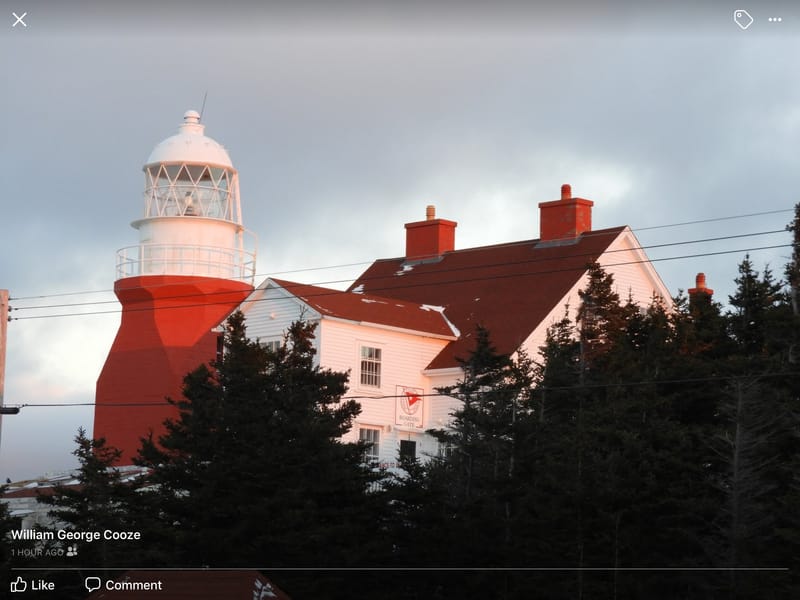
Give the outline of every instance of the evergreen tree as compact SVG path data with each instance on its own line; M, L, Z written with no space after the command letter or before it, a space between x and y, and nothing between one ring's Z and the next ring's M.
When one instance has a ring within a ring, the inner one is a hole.
M567 305L563 318L549 327L547 331L545 343L540 349L541 360L535 362L534 375L537 390L532 399L532 407L536 420L541 423L555 421L566 422L573 421L575 408L570 401L572 394L557 393L574 387L580 378L581 362L581 347L574 325L569 317L569 309Z
M107 539L103 532L138 531L132 517L136 499L136 490L114 466L121 454L119 450L107 445L104 438L94 439L88 437L81 427L75 437L76 448L72 454L78 458L79 467L70 485L57 484L50 494L41 494L36 498L39 503L52 507L48 512L54 523L46 529L53 532L62 529L74 532L92 532L100 539L69 541L59 541L57 537L43 545L44 557L36 561L38 567L71 567L77 565L87 565L91 570L69 571L55 571L49 576L57 585L62 598L84 598L83 577L90 575L108 575L111 568L137 566L141 548L140 541Z
M162 539L174 556L172 564L192 566L346 567L371 565L380 560L384 540L376 529L381 520L377 497L367 492L376 477L362 462L363 446L339 441L361 409L354 400L341 400L347 388L347 374L314 366L314 324L302 322L291 324L282 346L274 352L247 338L243 314L237 312L227 320L223 356L209 369L203 365L185 378L184 399L175 403L180 411L179 419L166 422L168 432L157 441L145 440L138 462L151 470L145 501L158 508L156 528L172 533ZM285 576L284 588L297 592L309 578ZM314 578L322 586L323 576Z
M609 353L624 330L627 311L620 303L620 297L614 289L613 275L605 271L597 262L588 265L586 287L578 292L581 302L577 315L577 321L581 346L582 377L587 369L602 368L604 355Z
M534 363L534 387L530 402L532 414L525 431L524 460L520 460L519 477L525 483L522 503L525 507L525 521L520 524L520 534L528 536L527 562L541 568L577 567L582 564L582 515L583 421L584 390L580 386L584 364L581 351L582 345L575 326L569 317L569 307L565 307L564 317L548 329L545 344L540 350L541 360ZM581 582L576 573L543 573L534 583L544 598L578 598Z
M463 364L464 380L447 392L464 399L451 430L436 433L451 449L446 458L407 466L407 477L390 492L394 508L403 516L398 555L411 565L415 556L445 555L444 564L463 566L476 557L485 565L522 564L546 568L579 567L573 573L468 575L456 582L443 576L428 578L425 593L447 597L481 594L505 598L624 598L796 597L797 584L788 574L694 572L698 567L791 565L798 555L798 424L796 403L800 390L792 351L790 300L767 270L762 277L746 263L741 267L733 311L726 314L709 296L677 297L670 306L656 298L644 311L629 299L621 303L611 276L594 264L574 323L566 316L551 327L533 372L534 389L529 397L530 377L515 378L513 361L495 354L486 331L478 332L476 349ZM434 540L420 533L436 530ZM514 465L506 473L496 465Z
M797 557L798 538L784 535L796 521L788 507L795 501L795 466L800 455L800 421L796 404L800 395L799 374L794 355L797 319L792 309L791 293L786 293L767 268L760 276L747 256L740 265L736 292L729 298L734 310L728 313L729 332L736 345L722 366L731 374L728 385L721 388L719 408L720 422L714 446L720 457L716 472L724 500L717 521L721 536L717 550L719 563L726 566L774 567L788 564ZM750 598L766 593L774 597L795 597L798 587L785 577L767 576L762 573L731 573L727 587L732 597ZM791 262L786 271L791 276Z
M75 477L76 485L56 485L51 495L40 494L36 501L52 507L48 515L54 520L56 528L65 528L79 532L127 531L131 523L129 508L134 502L135 491L124 479L119 469L112 467L122 454L118 449L107 446L104 438L94 439L87 437L85 431L81 428L75 438L76 448L72 453L78 458L79 466ZM130 564L131 556L136 554L131 545L104 539L88 543L77 543L77 550L83 564L104 567L111 567Z
M538 368L534 404L540 416L534 434L536 452L529 478L538 482L528 488L530 504L539 518L538 532L546 534L541 544L552 552L549 558L542 552L544 564L592 568L678 566L704 564L704 549L700 539L705 519L714 515L709 483L704 481L701 434L677 419L673 400L686 397L686 388L663 382L682 377L678 330L670 312L658 298L644 311L629 298L623 304L614 290L613 277L594 265L582 297L577 328L566 317L552 327L542 351L544 361ZM662 577L655 573L635 575L621 571L587 572L578 570L573 581L553 582L548 597L591 597L607 595L622 597L672 597L689 589L703 590L703 585L680 573Z
M400 531L398 557L404 563L419 566L433 565L467 570L463 572L430 574L423 579L426 594L449 598L510 593L510 573L469 572L469 567L508 567L525 563L521 552L529 541L519 536L520 504L520 483L517 467L522 422L528 418L526 394L531 382L529 360L522 354L516 361L497 352L486 329L478 327L475 334L476 345L467 358L460 360L463 377L455 386L438 390L461 400L461 406L452 414L453 420L448 429L432 431L446 452L424 464L404 463L406 474L388 486L388 495L400 518L392 527Z
M754 268L748 256L739 264L739 275L735 280L738 290L728 299L735 310L729 314L731 333L745 355L752 356L765 353L771 349L766 346L777 333L775 325L775 309L780 306L783 297L780 282L775 281L770 270L766 268L761 276Z
M789 262L786 267L785 272L786 279L789 287L789 294L792 311L795 317L800 316L800 202L794 206L794 216L792 222L787 226L787 230L792 233L792 254Z

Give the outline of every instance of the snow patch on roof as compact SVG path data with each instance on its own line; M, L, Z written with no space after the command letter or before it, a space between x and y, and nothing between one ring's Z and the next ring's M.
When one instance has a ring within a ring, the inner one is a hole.
M413 270L414 266L413 264L403 264L401 269L395 272L396 277L397 276L401 276L410 271Z
M422 304L421 306L420 304L420 309L426 311L433 311L442 313L444 311L444 307L435 305Z
M420 305L420 310L430 311L434 311L440 313L442 317L453 332L456 337L460 337L461 335L460 330L449 320L445 314L445 308L441 306L433 305L424 304Z
M364 286L363 284L359 284L357 287L352 290L352 293L359 294L363 294L364 292Z
M365 303L371 303L388 304L388 302L373 299L363 298L360 300Z

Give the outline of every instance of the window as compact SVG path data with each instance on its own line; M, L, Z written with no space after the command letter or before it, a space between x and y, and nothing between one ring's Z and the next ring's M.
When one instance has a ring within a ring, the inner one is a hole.
M224 356L225 349L224 342L224 336L222 333L218 333L216 339L216 360L218 363L221 362Z
M400 448L399 452L401 460L404 459L410 460L412 461L416 459L416 441L404 440L400 440Z
M440 441L438 444L438 449L437 454L440 459L446 460L452 457L455 450L454 445L449 442Z
M369 446L365 448L363 457L365 462L377 462L379 459L379 452L380 430L375 428L359 428L359 439L361 442L369 444Z
M360 385L379 388L381 384L381 348L362 346L361 349L360 363L361 367L360 372Z
M264 348L271 352L277 352L281 348L282 344L282 340L270 340L272 341L263 342L262 344Z

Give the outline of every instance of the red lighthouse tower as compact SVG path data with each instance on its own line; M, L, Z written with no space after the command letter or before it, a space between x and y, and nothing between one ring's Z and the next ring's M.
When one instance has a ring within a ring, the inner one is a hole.
M255 241L245 246L245 230L242 224L237 173L224 147L205 135L198 112L187 111L178 132L156 146L143 168L145 175L144 216L131 224L139 232L140 244L118 251L115 292L122 305L121 325L97 382L93 437L102 437L123 452L122 463L128 465L140 446L140 439L151 431L157 436L163 432L163 420L178 415L175 408L164 403L166 397L180 399L183 377L190 371L215 357L218 336L214 329L252 292L255 263Z

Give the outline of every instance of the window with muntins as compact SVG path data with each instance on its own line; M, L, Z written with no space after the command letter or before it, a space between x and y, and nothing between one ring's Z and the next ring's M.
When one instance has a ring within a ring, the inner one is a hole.
M438 449L437 454L438 458L443 459L448 459L453 456L455 449L454 445L448 442L441 442L441 440L438 444Z
M361 349L360 366L360 382L362 386L373 387L379 388L381 384L381 349L362 345Z
M369 444L369 446L365 448L363 457L364 457L365 462L374 462L379 460L379 453L380 430L375 428L359 428L359 440Z
M282 340L271 340L261 343L268 351L272 352L276 352L281 349L282 344Z

